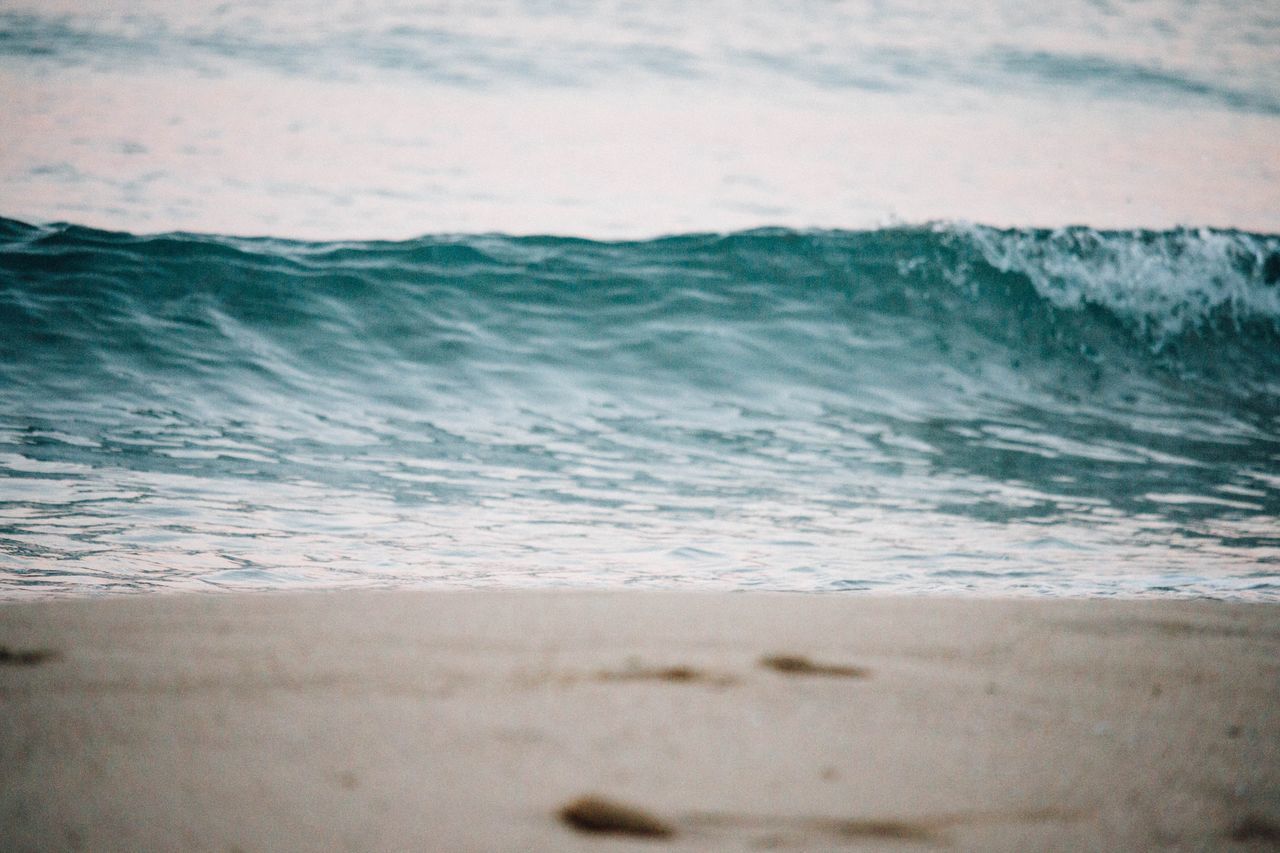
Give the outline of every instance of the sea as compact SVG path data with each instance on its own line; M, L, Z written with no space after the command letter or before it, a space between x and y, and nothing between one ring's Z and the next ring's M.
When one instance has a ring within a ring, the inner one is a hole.
M1280 602L1280 4L1175 0L929 3L895 0L732 3L370 0L215 2L0 0L0 599L165 591L331 588L622 587L886 594L1203 597Z

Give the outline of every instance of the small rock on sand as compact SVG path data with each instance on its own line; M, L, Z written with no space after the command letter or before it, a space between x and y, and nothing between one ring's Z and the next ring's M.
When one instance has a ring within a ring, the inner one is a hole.
M595 796L583 796L564 806L559 813L560 818L575 829L584 832L617 834L656 838L673 836L675 832L671 826L659 818L643 810Z

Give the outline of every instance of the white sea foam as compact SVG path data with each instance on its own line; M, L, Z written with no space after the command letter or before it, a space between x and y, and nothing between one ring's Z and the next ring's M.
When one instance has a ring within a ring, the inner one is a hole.
M1004 231L978 226L947 226L971 241L989 264L1002 271L1019 273L1029 278L1040 295L1063 309L1096 304L1133 323L1158 344L1213 321L1243 324L1260 321L1280 328L1280 284L1267 281L1267 271L1280 253L1280 238L1202 229L1188 229L1159 233L1108 233L1082 228L1057 229L1051 232Z

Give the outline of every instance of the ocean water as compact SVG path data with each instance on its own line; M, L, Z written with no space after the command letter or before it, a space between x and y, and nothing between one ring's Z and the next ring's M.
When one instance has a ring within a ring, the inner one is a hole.
M462 3L409 0L186 0L0 0L0 215L27 221L61 221L137 233L172 231L326 239L408 239L426 234L491 232L623 239L773 226L846 229L953 219L1017 228L1080 224L1098 228L1230 227L1280 234L1280 5L1232 0L1067 0L1032 6L1018 0L941 3L913 0L761 0L752 3L603 0L478 0Z
M1264 3L1066 2L1046 11L1004 1L949 7L909 2L762 4L407 3L80 4L0 2L0 340L0 597L157 590L345 586L617 586L907 593L1174 595L1280 600L1280 11Z
M1170 592L1275 598L1280 584L1280 238L1228 231L1100 232L1088 229L1004 231L970 225L692 235L636 242L488 235L339 243L120 233L0 223L0 573L8 592L314 584L595 584L830 590L1128 593Z

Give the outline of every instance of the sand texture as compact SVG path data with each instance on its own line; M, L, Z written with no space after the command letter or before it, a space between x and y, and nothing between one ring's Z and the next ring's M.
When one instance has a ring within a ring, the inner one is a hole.
M696 851L769 849L1006 850L1274 849L1280 842L1280 607L1179 601L950 600L767 594L487 591L150 596L0 605L0 850Z

